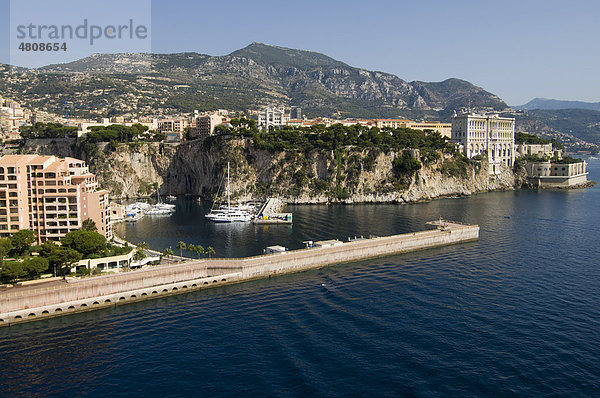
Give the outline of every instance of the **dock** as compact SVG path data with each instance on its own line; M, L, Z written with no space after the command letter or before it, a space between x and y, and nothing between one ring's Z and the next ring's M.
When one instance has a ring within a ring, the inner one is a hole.
M285 206L285 202L275 198L268 198L258 212L256 216L253 220L253 223L258 224L292 224L293 220L292 213L285 213L281 212Z
M344 241L332 239L308 248L237 259L204 259L166 266L155 267L117 274L72 280L67 282L46 283L0 290L0 326L7 326L103 308L108 308L137 301L162 297L202 289L309 270L342 263L346 263L385 256L479 240L479 226L444 221L430 223L428 230L392 236L369 238L357 238Z

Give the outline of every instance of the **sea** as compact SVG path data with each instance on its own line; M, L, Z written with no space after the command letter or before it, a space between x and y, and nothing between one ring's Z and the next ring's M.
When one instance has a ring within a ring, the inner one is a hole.
M280 245L293 249L304 247L303 241L361 236L380 236L422 230L426 222L440 218L481 225L480 241L323 268L301 273L248 282L0 329L0 397L120 397L178 397L183 396L280 397L591 397L600 395L600 186L579 190L522 190L476 194L470 197L448 198L413 204L387 204L288 206L294 217L294 225L214 225L203 220L210 206L179 198L172 217L147 217L134 224L120 224L115 231L132 242L145 241L158 251L170 247L177 253L177 242L214 247L217 257L237 257L261 254L265 246ZM590 159L588 167L592 181L600 178L600 160Z

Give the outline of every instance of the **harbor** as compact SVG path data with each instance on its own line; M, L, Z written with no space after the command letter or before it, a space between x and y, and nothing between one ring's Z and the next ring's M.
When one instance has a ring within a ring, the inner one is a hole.
M0 325L5 326L113 306L141 300L182 293L192 290L304 271L336 264L472 241L479 239L479 226L449 222L439 223L434 222L428 224L429 230L368 239L350 239L344 243L317 246L296 250L237 259L207 259L191 261L169 266L155 267L132 272L75 280L68 283L55 283L50 286L38 285L5 290L0 293Z

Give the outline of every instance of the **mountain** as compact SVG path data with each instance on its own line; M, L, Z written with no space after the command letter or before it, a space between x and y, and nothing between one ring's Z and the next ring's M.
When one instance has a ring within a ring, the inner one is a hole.
M392 74L356 68L316 52L253 43L226 56L215 56L193 53L163 54L98 54L76 61L8 74L0 70L0 95L14 97L29 106L56 113L63 113L66 102L72 115L87 116L189 112L194 109L205 110L221 108L244 111L272 104L301 106L304 113L310 116L399 117L448 118L452 111L469 106L489 110L504 110L508 107L500 98L464 80L450 79L440 82L407 82Z
M600 111L600 102L591 103L591 102L561 100L540 98L536 98L523 105L513 107L514 109L521 110L532 110L536 109L543 110L552 110L575 109L584 109L589 110Z
M585 141L600 145L600 111L581 109L563 109L559 110L528 110L516 118L517 125L516 128L521 131L526 131L536 133L560 132L572 135Z

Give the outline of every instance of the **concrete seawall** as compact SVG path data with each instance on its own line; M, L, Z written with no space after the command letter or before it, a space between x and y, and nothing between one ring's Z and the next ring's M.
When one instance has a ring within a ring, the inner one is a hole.
M125 273L78 280L46 287L39 285L11 289L0 292L0 327L13 324L106 307L199 289L306 270L342 263L476 240L479 236L479 226L444 222L443 226L433 225L436 229L400 235L352 241L329 247L319 247L239 259L225 259L203 260Z

